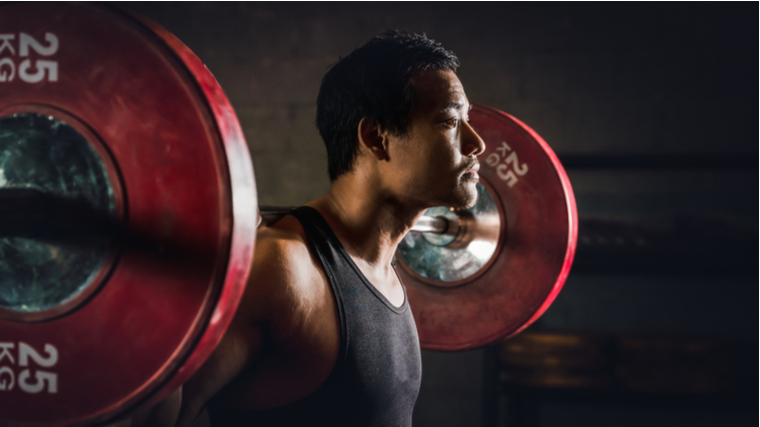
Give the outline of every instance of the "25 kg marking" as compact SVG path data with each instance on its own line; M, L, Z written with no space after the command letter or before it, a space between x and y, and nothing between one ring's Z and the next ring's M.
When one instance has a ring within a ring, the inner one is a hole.
M510 188L518 182L519 178L527 174L529 169L527 163L520 164L518 158L517 154L506 142L502 142L502 145L496 148L496 152L490 154L485 161L487 165L496 168L497 176L502 180L506 181ZM509 156L506 152L510 152ZM503 163L499 163L503 160Z
M30 369L24 369L18 376L18 386L22 391L33 394L38 393L47 388L47 393L57 393L57 374L52 372L37 370L34 374L35 382L31 383L28 381L31 375ZM25 367L29 366L29 359L33 360L35 364L47 368L52 367L58 362L58 351L52 344L45 344L44 350L47 355L44 357L27 343L18 342L18 366ZM14 387L16 383L16 378L14 370L9 366L0 366L0 391L11 391ZM14 342L0 342L0 363L3 363L5 359L12 365L16 364L16 360L13 356L12 350L16 347Z
M36 83L42 81L47 74L47 80L53 82L58 81L58 65L57 61L44 60L40 59L35 61L36 72L30 73L31 64L31 59L25 59L18 65L18 75L22 81L29 83ZM53 55L57 52L59 45L58 39L56 35L52 33L45 33L45 41L49 44L45 46L36 40L30 35L23 32L19 33L18 52L18 56L23 57L28 57L30 49L42 56L49 56ZM16 64L11 57L4 57L0 59L0 82L10 82L14 80L16 73ZM17 53L12 42L16 38L16 34L0 34L0 54L9 53L14 57Z

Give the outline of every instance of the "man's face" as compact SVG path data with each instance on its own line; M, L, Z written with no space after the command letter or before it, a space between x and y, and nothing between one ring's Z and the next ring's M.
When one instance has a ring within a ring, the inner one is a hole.
M422 207L449 206L460 208L471 207L477 199L476 184L479 178L477 173L479 166L476 156L480 155L486 146L468 123L468 113L471 108L461 83L455 73L449 70L415 71L412 79L413 87L417 96L417 103L409 120L406 136L392 136L389 152L394 175L393 180L400 196L406 199L405 203Z

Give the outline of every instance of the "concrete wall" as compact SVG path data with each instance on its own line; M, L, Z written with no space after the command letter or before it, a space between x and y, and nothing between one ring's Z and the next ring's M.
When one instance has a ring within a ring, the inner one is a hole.
M458 54L463 64L459 74L471 101L495 107L514 115L535 129L559 154L739 154L758 158L758 76L757 8L756 4L583 4L507 3L469 4L436 3L404 4L129 3L120 6L155 20L176 35L204 61L229 96L241 122L253 156L261 204L298 205L323 194L328 188L325 153L313 122L318 85L328 66L380 31L393 28L426 33ZM551 329L613 332L649 332L733 337L756 342L757 280L656 278L570 275L564 291L537 326ZM678 216L714 216L757 231L757 170L569 170L582 217L636 221L667 230ZM417 426L470 426L482 423L484 350L450 354L424 352L424 381L414 420ZM590 415L574 407L554 409L541 425L559 425L563 419Z

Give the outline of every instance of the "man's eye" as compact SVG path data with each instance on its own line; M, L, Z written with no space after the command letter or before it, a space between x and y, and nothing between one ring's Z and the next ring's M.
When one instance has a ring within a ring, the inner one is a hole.
M447 120L443 123L445 127L452 128L453 128L457 126L458 124L458 119L456 118L452 118Z

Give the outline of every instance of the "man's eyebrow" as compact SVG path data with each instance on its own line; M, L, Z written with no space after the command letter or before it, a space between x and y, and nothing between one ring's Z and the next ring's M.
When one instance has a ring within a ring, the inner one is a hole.
M443 112L444 111L452 109L459 110L461 110L463 106L461 103L455 102L451 102L442 106L439 111ZM467 104L469 105L467 111L468 113L472 108L472 104Z

